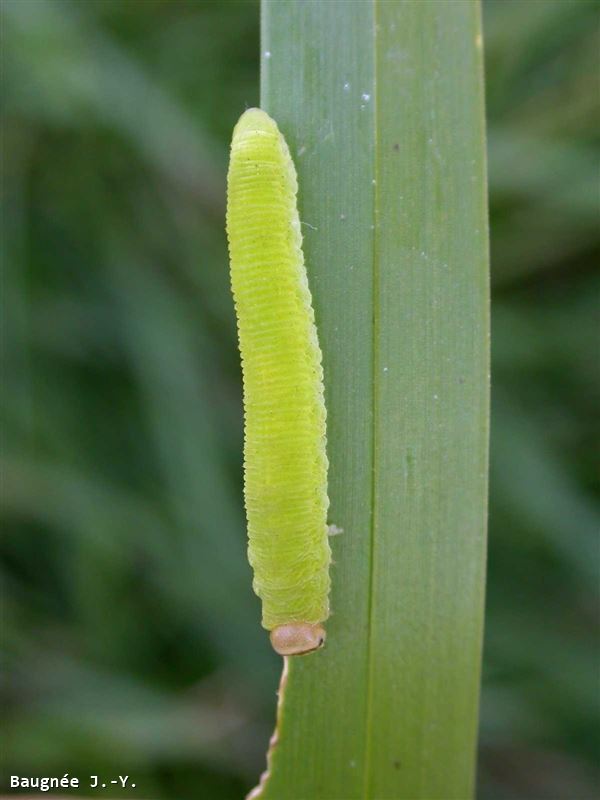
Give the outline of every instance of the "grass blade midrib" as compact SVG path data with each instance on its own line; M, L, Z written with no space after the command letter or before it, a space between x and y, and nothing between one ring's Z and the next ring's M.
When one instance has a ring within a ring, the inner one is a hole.
M372 638L374 605L373 600L373 588L375 580L375 558L377 513L376 502L378 435L379 429L378 422L379 328L379 282L378 229L379 220L378 205L379 167L377 139L378 102L377 67L377 7L379 0L372 0L373 9L372 30L373 52L373 121L375 146L373 152L373 179L374 183L373 200L373 262L372 267L373 299L372 368L372 452L371 497L370 555L368 595L367 671L364 776L363 797L368 800L370 783L371 749L373 740L372 729L373 699L373 675L374 671Z

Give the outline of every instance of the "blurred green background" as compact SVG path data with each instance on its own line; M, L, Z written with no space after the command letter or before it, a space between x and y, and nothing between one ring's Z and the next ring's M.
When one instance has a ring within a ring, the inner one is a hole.
M2 409L3 773L25 775L132 776L136 791L107 790L103 796L177 800L241 798L258 777L273 724L279 665L262 631L246 558L241 488L241 385L224 234L224 183L229 133L242 110L258 103L259 4L189 0L5 0L2 4L3 376ZM599 399L597 339L599 230L597 182L599 4L574 0L497 0L485 4L493 297L493 412L489 568L479 779L480 800L591 800L600 794L595 764L600 756L598 665L598 509L593 437Z

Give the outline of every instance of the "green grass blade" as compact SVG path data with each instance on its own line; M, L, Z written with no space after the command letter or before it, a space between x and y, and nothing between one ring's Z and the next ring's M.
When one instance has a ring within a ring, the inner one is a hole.
M279 800L315 800L467 798L473 789L484 584L488 419L488 286L481 36L478 4L474 2L409 2L405 0L362 2L267 0L263 1L262 105L277 121L290 145L299 175L305 254L324 356L329 437L331 521L344 530L334 541L333 594L327 648L314 656L291 661L264 797Z

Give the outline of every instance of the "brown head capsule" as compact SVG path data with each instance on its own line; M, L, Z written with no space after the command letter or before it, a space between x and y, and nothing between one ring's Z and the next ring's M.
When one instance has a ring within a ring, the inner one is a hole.
M282 656L299 655L307 654L320 648L324 643L326 636L325 629L319 624L313 624L302 622L294 622L275 627L270 634L271 643L275 651Z

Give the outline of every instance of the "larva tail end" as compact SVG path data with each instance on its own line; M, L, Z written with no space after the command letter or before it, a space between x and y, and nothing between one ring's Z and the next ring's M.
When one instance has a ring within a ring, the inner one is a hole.
M253 107L246 110L239 119L234 129L233 140L235 142L249 133L261 132L278 134L278 129L274 120L262 109Z
M308 654L322 647L325 641L326 635L325 629L319 624L313 624L301 622L295 622L278 626L270 632L270 641L275 651L282 656L301 655Z

